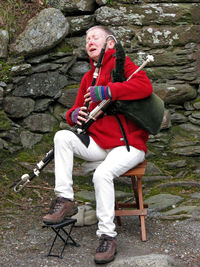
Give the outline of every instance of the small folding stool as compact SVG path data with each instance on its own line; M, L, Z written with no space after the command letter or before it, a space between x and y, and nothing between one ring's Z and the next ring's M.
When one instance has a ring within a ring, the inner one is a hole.
M75 246L77 247L81 246L71 237L71 233L74 226L77 221L76 219L68 218L65 219L65 220L60 223L54 224L45 224L42 226L43 228L48 227L46 228L50 227L56 234L51 245L49 252L47 255L48 256L52 256L57 257L62 259L63 258L62 256L65 248L67 244L70 244ZM63 247L61 250L60 255L51 254L53 247L56 241L57 237L59 237L64 243ZM68 231L63 228L66 227L69 226L69 230ZM61 232L65 235L63 236L62 234L61 236ZM70 240L71 240L71 242L67 242Z

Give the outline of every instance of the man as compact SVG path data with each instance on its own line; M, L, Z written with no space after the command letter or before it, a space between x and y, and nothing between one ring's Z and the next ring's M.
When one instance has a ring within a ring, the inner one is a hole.
M74 156L81 158L87 161L102 161L94 172L93 179L96 201L96 213L98 220L98 226L97 235L100 241L94 259L96 263L106 263L113 260L117 251L115 226L114 222L115 212L115 196L113 179L119 176L140 163L145 159L145 154L147 151L146 143L148 139L148 133L123 115L118 115L125 131L130 148L129 152L125 145L125 141L120 129L118 122L114 116L110 115L106 115L102 116L91 125L87 131L89 138L89 146L87 147L76 134L68 130L62 130L57 132L54 139L55 149L55 193L57 197L53 202L49 213L42 219L46 223L56 223L60 222L66 217L72 216L78 212L74 200L72 173ZM115 66L116 57L114 48L115 44L114 38L105 38L114 34L107 28L100 26L94 26L87 31L86 38L86 50L89 56L91 65L91 70L84 75L76 99L74 106L67 112L66 119L70 126L80 125L86 120L87 114L86 102L89 104L88 112L91 112L102 100L109 99L112 101L121 100L142 99L152 94L152 86L144 71L140 71L132 77L129 81L119 82L112 82L112 77L111 73ZM99 71L95 86L91 86L96 65L106 40L107 42L103 58L102 65ZM128 57L126 57L124 75L126 79L138 68Z

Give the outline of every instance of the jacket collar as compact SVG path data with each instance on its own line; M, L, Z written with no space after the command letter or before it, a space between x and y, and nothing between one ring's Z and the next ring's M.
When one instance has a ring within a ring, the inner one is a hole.
M103 57L102 65L104 65L115 55L116 51L115 49L108 49L110 50L106 51ZM92 69L95 69L96 67L96 63L90 58L89 58Z

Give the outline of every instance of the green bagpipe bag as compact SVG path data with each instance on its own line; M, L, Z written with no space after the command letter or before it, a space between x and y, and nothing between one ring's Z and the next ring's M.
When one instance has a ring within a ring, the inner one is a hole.
M112 102L111 106L113 107L111 109L113 113L121 114L120 113L125 115L126 117L135 122L142 128L150 133L150 134L155 135L160 131L160 128L163 120L164 112L164 103L162 99L154 93L153 93L148 97L143 99L135 100L119 100Z

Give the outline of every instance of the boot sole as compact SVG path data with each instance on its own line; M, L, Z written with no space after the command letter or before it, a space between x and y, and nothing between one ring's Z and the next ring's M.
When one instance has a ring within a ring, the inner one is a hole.
M111 258L107 260L102 260L104 259L100 260L94 259L95 263L100 264L105 264L110 262L114 260L115 258L116 253L117 255L117 251L115 251L115 252L112 258Z
M54 221L52 220L44 220L42 221L46 224L56 224L60 223L66 219L66 218L71 217L76 214L78 213L78 207L74 207L71 211L62 218L59 220Z

